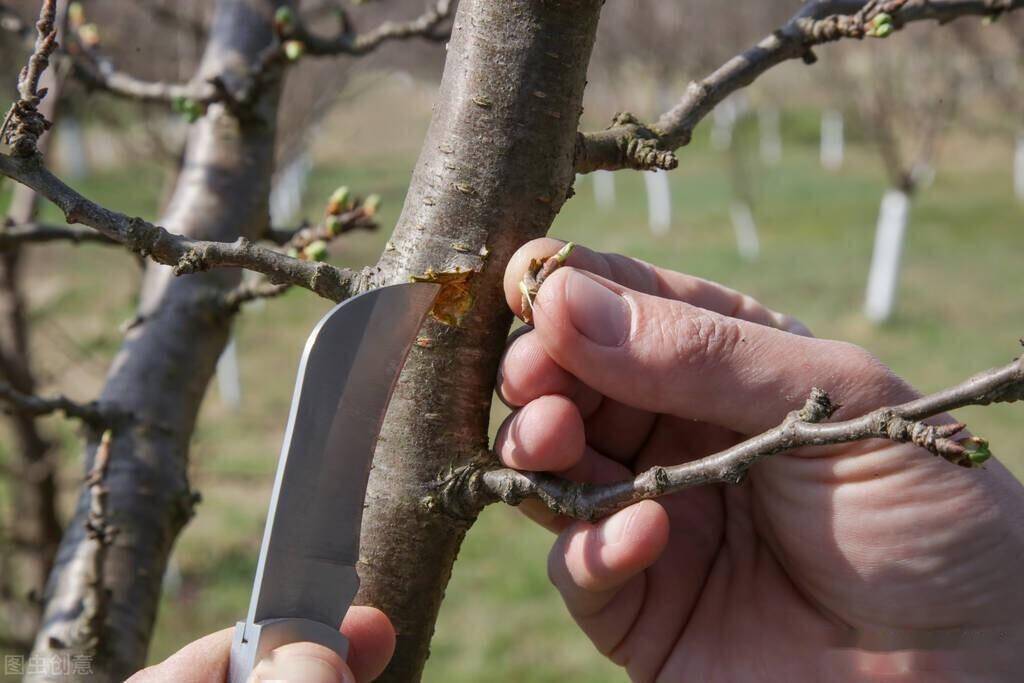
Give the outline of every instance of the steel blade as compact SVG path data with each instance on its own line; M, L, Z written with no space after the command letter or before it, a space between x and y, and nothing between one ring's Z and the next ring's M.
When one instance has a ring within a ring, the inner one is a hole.
M270 505L248 616L248 625L268 619L301 618L325 624L337 630L359 586L354 567L358 559L360 528L367 480L378 435L395 383L411 346L439 288L431 283L414 283L381 288L346 301L330 311L311 332L301 360Z

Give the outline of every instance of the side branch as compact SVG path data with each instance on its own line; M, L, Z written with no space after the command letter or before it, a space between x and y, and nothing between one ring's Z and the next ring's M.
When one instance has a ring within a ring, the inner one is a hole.
M38 223L32 223L9 225L0 229L0 251L28 244L64 241L75 244L88 243L95 243L107 245L114 245L118 244L115 240L91 228L78 226L61 226Z
M6 404L6 410L23 414L33 417L40 417L57 414L62 414L70 418L78 419L96 428L131 416L112 409L97 402L79 403L61 395L47 398L26 394L18 391L6 383L0 383L0 400Z
M115 68L112 61L94 54L90 51L72 56L73 75L88 88L104 91L116 96L141 102L147 102L171 104L185 101L194 102L203 107L225 98L223 90L217 88L213 82L168 83L141 79Z
M785 25L742 54L731 59L703 80L691 82L681 101L652 125L645 124L628 114L618 116L608 130L578 134L576 153L576 169L578 173L629 168L643 170L675 168L678 164L674 151L690 142L693 131L699 122L730 94L750 84L771 68L788 60L799 58L810 64L816 60L812 47L846 38L861 39L870 36L883 38L911 22L930 20L945 23L962 16L994 16L1024 7L1024 0L809 0Z
M827 422L835 408L825 392L814 388L803 409L790 413L779 426L721 452L681 465L651 468L630 480L602 486L572 482L547 473L522 472L497 466L491 454L445 475L426 502L456 516L473 516L482 506L499 501L515 506L529 498L538 499L559 514L591 522L641 500L656 498L696 486L741 482L752 465L766 457L806 447L831 445L871 439L886 439L900 443L913 443L959 466L970 467L982 464L991 455L985 440L971 437L957 441L952 438L966 427L960 423L929 425L922 421L961 407L1024 400L1024 356L1003 367L990 370L948 389L895 407L880 408L859 418L833 423Z
M334 267L326 263L302 260L257 245L242 237L230 243L197 240L173 233L139 218L132 218L93 203L65 184L34 158L21 158L0 154L0 173L33 189L62 210L69 224L79 223L92 228L136 253L173 267L176 275L198 272L217 267L240 267L263 273L271 283L297 285L333 301L340 301L371 287L375 270L371 268L359 272Z
M436 40L447 39L447 31L439 32L439 27L451 15L452 0L436 0L421 16L408 21L385 21L375 28L365 33L359 34L352 31L349 22L343 18L341 27L337 35L330 37L321 37L314 34L301 22L292 16L279 16L278 29L282 38L302 43L307 54L318 56L343 55L364 55L376 49L387 42L417 38Z
M0 140L9 144L17 157L30 157L36 154L38 140L50 126L50 122L38 110L38 106L48 90L39 87L40 79L57 47L56 6L55 0L44 0L36 26L37 36L33 51L26 66L21 71L18 81L18 98L7 113L0 128Z

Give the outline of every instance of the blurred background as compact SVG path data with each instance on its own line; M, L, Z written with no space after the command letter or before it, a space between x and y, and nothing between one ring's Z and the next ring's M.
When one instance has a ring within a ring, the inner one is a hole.
M576 179L576 194L557 219L551 234L725 283L805 322L817 335L861 343L922 390L935 390L1018 354L1024 318L1024 16L990 22L960 20L947 27L915 26L886 39L819 47L817 64L787 63L725 102L700 126L673 173L598 173ZM174 551L150 658L158 661L201 634L231 625L245 612L272 478L303 341L330 303L295 289L279 299L251 305L237 321L236 334L205 403L192 448L191 479L204 498ZM331 262L353 267L375 262L397 217L427 125L444 60L443 43L394 44L361 59L303 60L289 77L280 127L279 164L271 206L275 226L320 218L327 197L338 185L383 196L380 232L350 234L332 244ZM441 616L426 681L618 681L625 677L595 654L575 628L546 579L546 553L552 539L508 508L487 509L463 547ZM591 70L582 128L604 128L623 109L651 122L679 98L688 80L701 77L781 24L800 4L791 0L619 0L606 6ZM88 401L96 395L134 307L141 271L132 255L109 247L54 244L27 249L27 296L40 392ZM70 184L90 198L118 211L155 220L178 166L187 121L164 107L126 103L70 82L51 150L51 163ZM122 69L148 79L188 80L201 53L210 3L200 0L88 1L89 21L98 25L103 51ZM998 405L961 414L1018 476L1024 475L1019 409ZM62 511L66 518L83 475L75 424L49 417L41 427L59 446ZM16 549L4 542L0 556L0 650L18 647L7 618L22 595L10 567ZM26 53L22 39L0 30L0 94L8 101ZM422 12L421 0L381 0L351 11L359 27ZM9 439L0 440L0 518L4 529L19 512L10 506ZM329 30L332 3L306 2L307 17ZM15 16L30 20L39 5L29 0L3 3ZM0 213L5 213L12 186L0 183ZM39 218L56 221L60 214L47 205ZM494 426L505 414L496 406Z

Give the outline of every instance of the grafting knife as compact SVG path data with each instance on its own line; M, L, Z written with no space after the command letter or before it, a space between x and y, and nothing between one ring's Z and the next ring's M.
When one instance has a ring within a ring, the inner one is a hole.
M332 309L311 332L302 355L267 518L247 619L237 624L231 652L229 682L245 683L257 663L275 648L291 642L308 641L330 647L345 658L348 644L338 629L359 587L355 566L358 559L361 521L368 475L377 439L395 383L416 335L440 288L434 283L412 283L381 288L346 301Z

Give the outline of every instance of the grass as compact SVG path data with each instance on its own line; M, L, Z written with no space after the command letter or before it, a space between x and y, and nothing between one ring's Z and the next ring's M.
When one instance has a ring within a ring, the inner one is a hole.
M730 188L727 160L705 148L703 131L694 147L683 151L681 168L672 174L674 222L671 233L658 239L648 234L642 180L635 173L617 175L617 205L609 211L597 210L587 178L556 222L551 234L604 250L619 251L728 284L804 321L819 335L851 340L868 348L923 390L935 389L1011 357L1023 328L1024 207L1013 200L1009 180L1010 151L991 144L973 149L972 166L955 159L940 168L935 185L915 199L896 316L883 328L867 324L860 311L878 201L884 189L879 163L868 148L854 147L841 173L822 172L808 135L794 135L781 166L759 175L755 207L764 252L755 264L737 257L728 214ZM244 404L232 413L211 389L194 440L191 477L204 496L198 512L177 546L150 656L157 661L199 635L233 624L245 611L265 507L303 338L329 305L301 291L243 314L237 326ZM427 681L620 681L623 675L596 655L575 628L546 579L545 557L551 538L508 509L487 509L466 541L449 588L428 667ZM85 399L93 395L120 340L115 326L130 315L139 275L130 258L114 250L95 247L34 249L27 272L36 329L32 340L49 387ZM308 213L315 216L324 197L338 184L384 195L383 226L395 223L413 161L375 156L346 166L320 162L308 188ZM159 171L149 168L127 168L95 175L79 184L88 195L126 212L153 216L161 184ZM1011 406L962 411L976 433L988 436L997 452L1019 478L1024 472L1019 423ZM345 239L335 261L356 266L373 261L387 235L357 234ZM66 480L70 487L79 475L73 430L52 419L46 426L65 443Z

